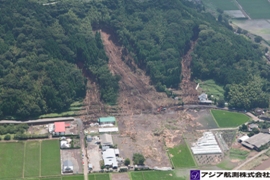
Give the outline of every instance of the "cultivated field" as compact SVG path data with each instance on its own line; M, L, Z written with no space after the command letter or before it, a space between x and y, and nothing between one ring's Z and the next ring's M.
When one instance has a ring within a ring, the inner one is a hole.
M15 178L20 179L18 178L31 179L39 179L39 177L44 176L44 177L52 175L60 175L60 157L59 140L46 140L44 141L34 141L16 142L0 143L0 157L1 161L0 166L0 179L2 180Z
M206 80L208 81L198 82L200 83L199 87L199 91L201 88L203 91L204 92L210 96L211 95L215 96L214 97L212 97L217 99L217 100L221 98L224 98L224 92L225 92L222 86L217 85L214 80Z
M209 5L216 9L218 8L224 10L237 10L239 9L235 1L236 0L202 0L204 4L205 4Z
M88 180L110 180L110 174L92 174L88 176Z
M237 0L240 5L241 3L241 5L247 14L253 19L270 19L270 2L267 0ZM223 1L226 2L228 1Z
M175 171L164 171L166 172L160 171L147 171L149 172L145 171L147 172L132 172L130 173L131 175L132 180L185 180L185 178L177 177L174 172Z
M249 117L243 114L239 113L226 111L220 110L211 110L211 112L217 123L219 127L236 127L247 122L249 119Z
M0 143L0 160L1 158L0 165L0 179L11 178L18 178L22 177L23 168L24 154L24 143L20 142L21 143Z
M169 149L169 154L171 158L175 168L182 168L195 167L196 165L193 158L192 154L189 149L186 143L183 143L178 146Z
M59 175L61 171L60 162L60 152L59 141L57 140L54 141L48 140L44 141L42 141L41 148L42 146L41 153L41 174L42 176L55 175Z

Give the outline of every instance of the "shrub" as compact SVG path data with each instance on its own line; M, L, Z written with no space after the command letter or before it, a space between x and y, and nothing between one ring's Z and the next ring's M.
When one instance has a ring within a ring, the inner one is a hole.
M142 154L136 153L134 154L133 155L133 160L134 164L139 165L143 165L145 160L144 156Z
M11 138L11 136L9 135L5 135L4 140L10 140Z
M130 163L130 159L128 158L126 158L124 162L125 166L128 166Z

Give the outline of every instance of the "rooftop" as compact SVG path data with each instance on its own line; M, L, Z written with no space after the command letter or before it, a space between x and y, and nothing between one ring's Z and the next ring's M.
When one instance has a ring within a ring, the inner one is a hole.
M72 161L68 160L67 160L63 162L63 165L66 166L73 166L73 165Z
M104 151L102 156L104 161L104 165L107 166L119 167L118 166L118 164L116 158L114 149L106 149L108 150Z
M100 117L99 120L99 122L115 122L116 121L115 117Z
M112 136L109 134L104 134L100 135L101 144L104 145L113 145L113 143Z
M258 148L259 148L263 145L264 145L270 141L270 134L260 133L258 134L257 134L251 137L245 141L245 142L255 146Z
M250 138L249 137L249 136L246 135L241 137L237 140L245 141Z
M218 154L222 153L222 152L217 142L213 133L211 132L205 132L204 134L203 132L203 137L199 138L198 140L191 149L194 155L195 154Z
M99 133L113 132L118 132L118 128L99 128Z
M56 122L54 123L55 129L54 131L57 132L65 132L65 122Z

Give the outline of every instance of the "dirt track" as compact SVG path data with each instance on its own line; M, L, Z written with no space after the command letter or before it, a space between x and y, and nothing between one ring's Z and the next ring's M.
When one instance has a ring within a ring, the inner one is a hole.
M129 53L122 53L126 50L118 44L114 36L103 30L100 31L106 53L109 58L109 68L113 74L118 74L121 78L119 84L120 88L119 92L118 105L122 110L122 113L129 114L138 114L146 111L150 112L160 106L165 106L170 104L174 104L174 100L167 97L165 93L159 93L155 91L154 87L150 85L150 81L149 77L145 75L145 73L135 65L132 58L128 55L123 55Z

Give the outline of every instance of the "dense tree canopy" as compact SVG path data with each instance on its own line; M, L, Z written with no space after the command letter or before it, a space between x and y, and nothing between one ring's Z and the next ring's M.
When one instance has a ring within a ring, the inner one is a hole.
M24 118L50 112L61 111L68 109L70 104L77 99L85 97L85 79L76 64L84 68L84 74L99 84L101 98L105 103L116 104L119 77L111 75L107 65L108 59L105 54L99 32L93 34L92 27L110 29L118 38L120 42L132 56L139 67L145 70L151 78L152 83L161 91L165 90L164 86L178 88L181 81L180 77L181 71L181 60L190 47L190 41L196 41L196 46L193 53L192 70L192 78L207 79L213 79L218 83L224 86L226 91L225 97L231 106L248 109L256 106L263 107L267 106L270 89L270 67L261 59L262 53L258 44L254 44L239 35L234 34L226 18L219 18L219 21L209 14L205 13L201 6L195 6L184 0L149 0L145 1L133 0L107 0L99 1L59 0L57 4L44 6L36 0L11 0L7 1L1 0L0 25L0 116L15 116Z

